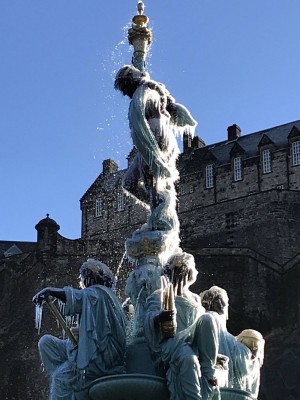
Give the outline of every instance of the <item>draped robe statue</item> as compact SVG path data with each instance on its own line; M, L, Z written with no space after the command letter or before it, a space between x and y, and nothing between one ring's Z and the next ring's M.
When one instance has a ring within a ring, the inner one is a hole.
M125 362L124 358L126 346L125 317L121 306L119 302L111 288L114 277L106 264L90 259L81 266L80 272L84 288L80 290L71 287L57 288L47 288L36 294L33 300L38 306L50 296L60 299L65 305L64 315L79 315L79 333L78 346L74 348L69 339L60 339L51 335L43 335L38 345L41 358L44 368L50 379L50 400L89 400L87 388L94 379L113 374L125 373Z
M162 310L162 289L155 291L147 300L144 329L146 337L158 370L161 371L165 370L171 400L203 400L218 399L216 372L216 367L218 347L218 329L213 317L204 312L199 296L191 292L188 288L195 281L197 274L193 257L186 252L174 257L169 267L170 271L169 275L174 283L175 297L175 312ZM176 318L177 330L173 337L167 337L163 327L163 321Z
M229 359L229 368L228 387L243 390L252 394L255 398L258 396L260 380L260 369L263 363L264 351L264 340L261 334L255 330L249 329L244 330L241 334L236 337L227 331L226 322L228 318L228 305L229 299L226 291L218 286L214 286L200 294L204 308L214 317L218 327L219 337L219 353L226 355Z
M132 99L130 105L128 117L133 143L138 151L137 156L129 168L123 183L124 188L146 203L150 205L152 213L148 222L150 229L155 230L179 230L179 224L176 212L176 194L174 183L178 178L178 172L176 168L176 160L179 154L179 150L176 138L177 131L193 133L197 123L185 107L175 102L163 84L150 80L148 73L140 71L132 66L125 66L118 73L115 80L115 88ZM141 185L141 178L144 183Z

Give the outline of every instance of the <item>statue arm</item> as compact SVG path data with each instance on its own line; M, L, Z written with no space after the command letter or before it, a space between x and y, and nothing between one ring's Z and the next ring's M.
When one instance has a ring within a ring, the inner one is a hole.
M171 120L172 124L177 126L180 127L192 127L196 128L197 124L196 120L194 119L189 111L186 107L181 104L177 103L170 103L167 107L167 111L169 112L171 116Z
M69 315L80 314L82 310L83 303L83 299L85 295L85 292L89 290L89 288L81 289L75 289L71 287L64 287L66 298L65 315Z
M55 297L65 303L66 303L66 294L64 289L49 287L47 287L39 292L33 297L32 301L36 304L37 304L41 305L44 301L48 301L49 296Z

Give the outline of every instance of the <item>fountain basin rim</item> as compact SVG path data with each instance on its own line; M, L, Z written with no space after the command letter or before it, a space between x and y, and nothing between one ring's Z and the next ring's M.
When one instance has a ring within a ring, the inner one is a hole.
M104 399L107 400L153 400L153 398L158 398L162 400L169 400L169 393L167 388L166 379L153 375L132 373L130 374L122 374L103 377L96 380L90 385L89 391L89 395L92 400Z

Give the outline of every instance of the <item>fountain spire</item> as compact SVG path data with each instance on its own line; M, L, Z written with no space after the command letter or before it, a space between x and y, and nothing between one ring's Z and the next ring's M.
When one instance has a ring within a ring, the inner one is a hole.
M137 13L132 19L132 23L131 27L128 31L128 39L129 43L133 46L134 50L133 54L132 61L133 66L140 70L142 73L145 69L145 62L147 54L148 48L152 41L152 33L151 29L147 26L149 19L144 13L144 4L141 0L137 4Z

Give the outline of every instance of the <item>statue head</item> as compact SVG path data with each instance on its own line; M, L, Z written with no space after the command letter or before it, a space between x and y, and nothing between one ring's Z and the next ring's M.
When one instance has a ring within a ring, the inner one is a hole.
M236 337L237 340L242 343L250 349L253 355L253 356L257 356L260 361L261 365L262 365L263 360L264 356L264 345L265 341L261 333L255 330L251 329L245 329L237 336Z
M229 319L228 318L228 307L229 301L228 296L226 290L223 289L217 286L212 286L211 288L205 291L200 294L202 304L206 311L212 311L216 312L220 315L224 316L225 320Z
M165 273L169 278L170 282L175 283L182 279L184 288L187 288L195 282L198 274L198 272L195 267L195 261L193 255L183 252L172 257L168 263L165 268Z
M106 264L94 259L89 259L83 263L80 269L80 280L81 280L80 284L81 288L88 287L94 285L102 285L111 288L115 282L115 278L113 274Z
M150 79L148 72L142 72L138 69L130 65L126 65L120 69L117 74L115 80L114 87L125 95L129 96L131 98L139 85L144 81Z

